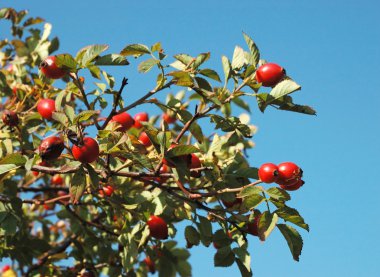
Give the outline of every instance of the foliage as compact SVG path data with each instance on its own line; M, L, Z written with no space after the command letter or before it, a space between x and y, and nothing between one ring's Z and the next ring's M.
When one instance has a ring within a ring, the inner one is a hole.
M254 97L261 112L268 107L308 114L316 114L311 107L294 104L289 94L299 90L300 86L288 77L273 88L262 89L255 79L256 66L263 63L257 46L248 35L243 34L248 46L248 52L236 45L232 59L222 56L223 77L205 64L210 58L209 51L193 57L187 54L175 54L173 60L165 54L160 42L149 47L142 44L129 44L118 53L106 53L108 45L90 45L73 54L57 54L57 65L69 72L60 82L48 79L38 71L38 64L59 48L58 38L50 38L51 25L40 18L27 17L27 12L5 8L0 10L1 24L11 24L12 38L0 40L0 94L2 101L0 109L16 111L21 121L16 127L2 126L0 134L0 256L15 260L17 269L21 274L72 276L85 270L111 275L145 276L149 269L142 260L148 255L154 262L160 276L191 276L191 267L188 261L189 251L176 241L178 222L186 222L184 233L188 247L217 243L213 265L225 267L236 263L244 276L252 276L248 240L257 239L247 233L247 224L260 214L258 239L265 241L277 225L289 245L293 258L298 261L302 248L302 239L295 226L310 230L301 215L287 204L291 197L287 192L277 186L269 187L259 186L256 168L249 165L245 153L254 146L251 139L256 127L247 123L246 116L236 116L233 112L241 108L250 113L251 108L244 97ZM140 73L158 72L155 85L139 99L131 103L121 96L128 80L117 81L103 66L129 66L129 58L137 58L139 62L137 69ZM125 132L120 131L118 124L111 120L113 115L136 108L143 110L143 105L155 105L178 121L171 126L158 117L150 116L150 122L143 122L143 129L131 128ZM74 160L70 148L87 129L95 133L100 147L100 155L96 162L84 165ZM52 134L61 136L65 142L66 149L60 157L43 165L37 149L42 139ZM169 239L159 240L152 237L146 222L151 214L161 216L168 223ZM52 120L45 120L37 112L36 105L40 98L55 99L55 110ZM194 154L201 159L201 168L191 168L181 157ZM90 82L80 76L88 71L96 81L93 91L86 91L84 84L91 86ZM137 138L144 129L153 144L145 148ZM165 158L176 162L167 173L159 172ZM58 186L51 183L53 173L63 176L63 186ZM235 201L236 197L241 198L243 203L226 208L221 201ZM98 192L108 185L115 189L111 197ZM159 94L169 90L179 92L175 95L168 94L166 101L160 99ZM211 125L215 130L213 134L206 134L205 125ZM201 172L201 178L192 177L194 172ZM106 116L102 114L107 107L111 112ZM170 149L172 143L181 145Z

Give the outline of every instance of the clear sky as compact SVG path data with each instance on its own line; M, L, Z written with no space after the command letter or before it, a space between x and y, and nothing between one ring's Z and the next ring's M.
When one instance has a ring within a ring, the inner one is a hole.
M100 1L2 0L0 5L29 9L32 16L40 16L53 24L53 33L60 37L61 51L73 54L83 46L98 43L108 43L111 51L118 52L127 44L140 42L149 45L161 40L167 54L171 55L183 52L195 55L209 50L212 54L209 65L222 73L220 58L222 54L231 57L235 45L245 46L241 31L248 33L258 43L263 59L281 64L292 78L302 85L302 91L294 94L294 102L312 105L319 112L316 117L268 109L264 116L254 107L251 121L260 128L254 139L257 146L250 154L250 162L256 166L268 161L277 163L290 160L302 165L306 183L301 189L293 194L291 206L298 209L310 225L310 233L300 231L304 239L304 248L299 263L293 261L285 241L276 229L267 242L261 243L255 238L251 237L252 266L256 276L380 276L379 254L380 244L379 196L380 116L380 2L376 0L354 1L350 0L320 1L291 0L189 1ZM193 276L240 276L236 265L229 268L213 268L212 263L215 249L200 247L192 250ZM143 94L149 87L141 74L137 74L135 68L129 67L126 73L131 81L124 98L127 102ZM254 98L247 100L255 107Z

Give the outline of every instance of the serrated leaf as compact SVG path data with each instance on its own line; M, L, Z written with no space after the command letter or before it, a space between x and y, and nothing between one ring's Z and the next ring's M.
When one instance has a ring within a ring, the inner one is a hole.
M258 48L254 41L245 33L243 31L243 36L247 44L249 49L250 49L250 53L253 61L255 62L251 63L255 66L257 65L260 59L260 53Z
M63 125L66 126L68 125L68 119L66 115L62 112L53 112L52 117L55 121L57 121Z
M218 250L215 254L214 257L214 266L219 267L227 267L231 266L234 262L235 260L235 256L230 247L229 246L227 247L223 247L219 249Z
M142 44L130 44L132 45L128 45L119 53L124 56L137 55L149 54L151 53L148 47Z
M265 191L271 197L277 200L286 201L290 200L291 198L289 194L289 193L282 189L277 187L272 187Z
M187 241L188 242L193 245L199 245L200 241L200 235L196 229L192 226L186 226L185 231L185 237Z
M76 116L75 117L73 121L73 124L77 124L79 122L85 121L90 119L93 116L99 113L97 111L89 110L87 111L83 111L79 114Z
M234 50L233 56L231 64L232 69L237 70L239 70L244 66L245 62L245 58L244 51L240 46L236 46Z
M219 82L221 82L220 78L217 72L211 69L203 69L199 71L200 74L209 78L210 78Z
M254 208L264 201L265 199L262 195L258 194L254 194L254 195L247 196L243 198L243 204L247 209L251 209Z
M179 145L170 149L167 153L167 157L171 158L172 157L181 156L199 152L199 149L196 147L192 145Z
M288 221L300 227L305 229L305 230L309 231L309 225L305 223L304 219L303 218L296 209L285 206L281 208L275 211L275 212L278 216L282 218L286 221Z
M238 264L240 271L241 269L242 275L243 276L252 276L251 263L251 258L249 253L246 249L242 248L235 248L231 251L233 251L237 257L237 262L239 261L244 269L242 270Z
M197 56L193 64L192 65L193 68L196 69L202 64L210 58L210 52L206 52L208 53L202 53Z
M75 173L71 181L69 189L72 203L76 204L83 194L86 187L86 174L83 167L81 166Z
M94 65L90 65L87 67L93 77L100 80L101 78L101 73L100 68Z
M97 58L94 64L100 66L116 66L129 65L129 63L125 56L117 54L110 54L102 56L101 56Z
M222 56L222 61L223 69L225 77L224 81L226 84L229 79L230 79L231 75L231 65L228 58L226 56Z
M71 123L72 123L75 117L75 112L74 108L68 105L65 105L64 110L64 111Z
M290 103L286 103L284 104L279 106L279 109L282 110L290 111L295 112L312 115L316 115L316 110L315 110L311 107L306 105L302 105Z
M299 261L299 257L301 254L303 245L303 241L301 236L298 232L297 230L290 226L285 224L277 224L278 229L279 229L286 240L288 244L290 250L292 254L294 260Z
M87 66L96 58L103 52L107 50L110 47L107 45L91 45L86 48L86 49L81 60L81 64L84 66Z
M155 58L151 58L147 60L140 63L138 67L138 71L141 73L145 73L149 71L156 65L159 63L159 60L153 59Z
M56 56L56 63L58 67L69 70L69 71L74 72L78 69L77 68L78 65L74 58L69 54L60 54Z
M212 241L212 226L210 221L206 218L202 216L198 216L199 222L200 223L196 223L200 234L202 243L206 246L208 246Z
M249 187L247 187L242 190L238 195L238 197L242 197L241 198L250 196L255 195L261 194L262 192L262 191L259 187L253 186Z
M265 211L265 212L261 214L259 223L258 228L259 237L261 241L265 241L269 236L270 234L274 229L275 228L278 221L278 215L275 213L270 213L267 211Z
M27 160L26 159L25 157L18 153L13 153L6 156L0 160L0 165L12 164L16 166L20 166L25 164Z
M67 95L67 91L63 90L56 96L55 101L55 110L58 111L62 111L62 102L63 98Z
M289 94L301 89L301 88L302 87L292 80L288 79L285 79L277 84L272 90L270 93L270 95L276 99L277 99Z
M187 66L192 62L194 58L186 54L176 54L178 55L174 55L174 58L181 62L183 65Z
M180 86L191 87L194 85L193 79L191 77L189 73L182 71L174 71L167 74L168 75L173 77L173 81L176 85Z

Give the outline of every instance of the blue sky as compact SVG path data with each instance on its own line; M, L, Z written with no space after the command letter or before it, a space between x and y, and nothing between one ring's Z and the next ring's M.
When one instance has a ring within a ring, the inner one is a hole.
M380 115L380 29L380 1L328 1L272 0L246 1L171 1L49 1L3 0L1 5L29 9L32 16L41 16L53 25L53 33L60 37L61 51L75 54L82 46L98 43L110 44L110 52L118 52L127 44L139 42L150 45L160 40L167 54L171 55L183 52L194 55L210 50L212 55L208 65L222 73L220 58L222 54L231 57L235 45L245 46L241 31L247 32L256 42L264 59L281 64L292 78L302 85L302 91L294 94L294 102L313 106L319 112L316 117L268 109L264 114L253 108L252 122L260 128L254 139L256 147L250 154L251 164L258 166L264 162L295 161L303 167L306 184L293 194L291 205L299 210L310 225L310 233L300 231L304 239L304 248L299 263L293 261L285 241L276 230L265 244L251 238L252 266L256 276L378 276L380 271L379 256L380 239L377 233L380 227L378 197L380 190L378 175L380 171L379 155ZM214 249L201 247L192 251L193 276L239 276L237 266L226 269L212 267ZM149 87L143 75L137 73L135 68L129 66L125 73L130 79L130 84L124 98L125 102L131 101L144 93ZM255 107L254 98L247 100Z

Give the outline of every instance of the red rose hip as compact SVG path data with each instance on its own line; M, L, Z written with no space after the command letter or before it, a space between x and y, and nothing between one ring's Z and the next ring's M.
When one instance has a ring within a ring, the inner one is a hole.
M11 127L17 126L18 122L19 124L19 119L17 114L13 111L5 110L2 115L2 120L5 125L7 125Z
M121 126L117 129L121 131L126 131L131 128L134 124L135 123L134 120L128 113L124 112L123 112L112 117L111 121L119 123Z
M61 154L64 149L64 144L63 140L59 137L55 136L50 136L52 137L45 138L41 143L39 147L39 153L42 159L45 160L53 160L58 158Z
M165 220L158 216L153 215L152 214L147 222L150 232L150 235L155 238L160 239L167 239L168 237L168 228L166 223Z
M99 146L97 142L97 141L90 137L87 137L83 138L83 143L78 145L74 145L72 148L72 152L74 159L75 159L83 163L90 163L94 161L98 158L99 154Z
M191 157L190 169L196 169L201 167L202 166L199 158L193 153L192 152ZM192 171L191 174L192 177L197 178L201 177L201 172L199 171Z
M272 163L264 163L259 169L258 174L261 181L265 183L271 183L275 182L278 178L278 166Z
M175 116L173 117L166 113L163 114L163 119L167 124L171 124L176 122L176 120L177 120Z
M152 143L149 138L147 134L145 133L147 132L142 132L139 137L139 141L145 146L147 147L152 145Z
M68 73L63 69L58 67L56 63L56 56L49 56L43 61L41 63L39 67L42 73L48 78L55 79L59 79L65 76Z
M53 185L60 186L63 184L63 179L59 174L55 174L55 176L54 174L51 180L51 182Z
M51 99L42 99L38 102L37 109L38 113L44 118L48 120L52 119L52 115L55 110L55 101Z
M282 189L289 191L293 191L297 190L302 186L303 186L305 182L303 180L299 179L293 179L295 180L283 181L278 182L278 183Z
M290 180L299 179L302 177L302 170L299 166L294 163L290 162L285 162L278 165L278 181L286 181Z
M266 63L258 68L256 72L256 78L257 82L262 83L262 86L267 87L273 87L283 79L285 75L285 70L280 66L274 63Z
M140 123L142 122L147 122L149 119L149 117L147 113L143 112L139 113L137 113L134 117L134 123L133 127L139 129L143 127L144 126Z

